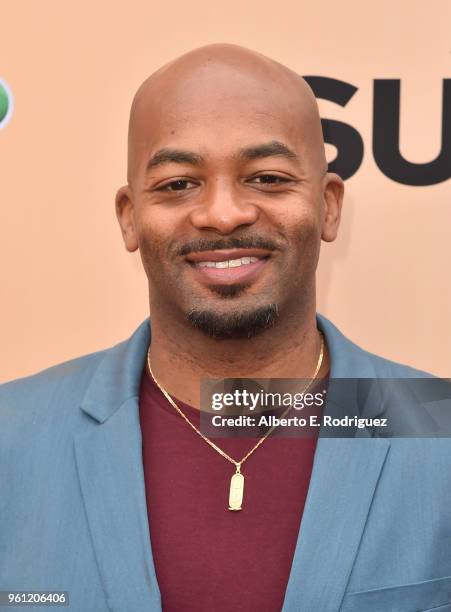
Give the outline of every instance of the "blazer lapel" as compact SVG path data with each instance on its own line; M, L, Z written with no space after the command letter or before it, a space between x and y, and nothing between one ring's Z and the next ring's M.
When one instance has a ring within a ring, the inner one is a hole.
M106 594L108 607L129 612L156 611L161 610L160 596L151 551L144 482L138 397L140 378L150 335L148 322L145 322L128 342L120 345L107 352L94 375L81 407L89 420L87 428L75 441L76 460L82 494L99 571Z
M358 430L356 437L330 438L319 436L308 493L282 612L318 612L337 612L340 607L358 550L376 488L391 443L385 438L368 438L365 430ZM325 334L331 358L331 385L334 378L375 378L376 374L370 361L364 352L343 337L337 329L320 315L317 323ZM340 386L340 405L327 407L327 412L339 417L345 403L347 415L358 415L360 411L357 400L358 386L349 381L350 385ZM366 411L365 416L375 416L378 411L377 401L373 401Z
M311 480L283 608L283 612L318 612L337 612L340 607L365 525L375 490L390 443L383 439L345 438L339 439L319 438Z

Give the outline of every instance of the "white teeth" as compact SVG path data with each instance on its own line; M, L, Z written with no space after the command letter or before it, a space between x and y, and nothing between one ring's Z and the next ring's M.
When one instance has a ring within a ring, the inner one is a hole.
M215 261L210 261L198 262L196 265L199 267L222 268L237 267L248 264L257 262L260 259L257 257L243 257L239 259L228 260L222 261L213 262Z

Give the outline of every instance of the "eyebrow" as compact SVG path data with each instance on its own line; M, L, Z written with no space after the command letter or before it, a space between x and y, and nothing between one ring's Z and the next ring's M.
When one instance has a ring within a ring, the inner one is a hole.
M247 161L275 156L279 156L291 159L298 160L298 155L282 142L278 141L272 141L270 142L261 144L245 148L239 151L239 158Z
M279 156L294 160L299 161L298 155L282 142L276 140L244 148L238 151L236 158L246 161L250 161L275 156ZM153 155L148 162L146 168L146 172L158 166L168 163L188 164L195 166L200 166L205 160L201 155L187 150L168 148L162 148Z
M168 163L174 163L196 165L201 165L203 161L202 156L189 151L177 149L164 148L157 151L150 159L147 164L146 169L147 171L158 166Z

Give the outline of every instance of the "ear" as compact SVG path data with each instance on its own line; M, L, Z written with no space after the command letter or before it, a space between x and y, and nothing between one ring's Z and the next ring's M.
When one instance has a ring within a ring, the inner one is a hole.
M120 188L117 193L115 198L116 214L118 219L126 249L130 252L135 252L138 248L138 243L135 225L133 199L133 195L130 187L127 185Z
M331 173L326 173L323 180L323 189L324 211L323 224L321 238L327 242L331 242L335 240L337 235L340 221L344 190L344 182L337 174Z

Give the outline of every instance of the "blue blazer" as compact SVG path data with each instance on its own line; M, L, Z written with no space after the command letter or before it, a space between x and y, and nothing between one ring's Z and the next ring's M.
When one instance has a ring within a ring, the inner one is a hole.
M161 610L161 600L151 551L143 474L138 403L139 384L150 336L150 324L146 319L128 340L107 350L81 357L0 387L0 591L68 590L71 612L155 612ZM319 438L312 475L282 612L451 612L451 440L446 438L370 438L363 430L354 438ZM413 377L425 374L367 353L345 338L328 320L318 314L318 325L325 334L331 357L331 378L362 377Z

